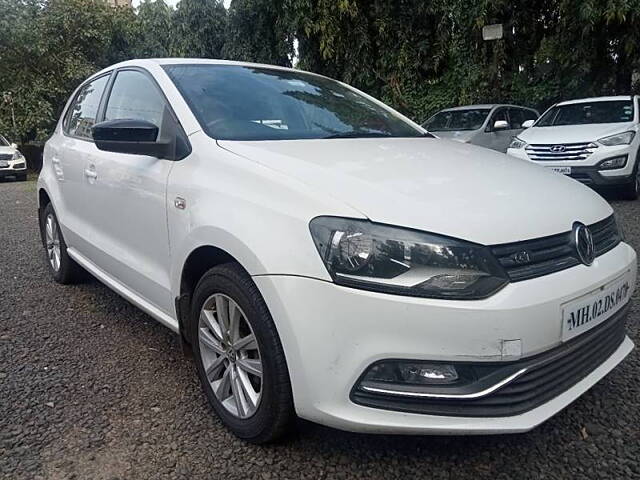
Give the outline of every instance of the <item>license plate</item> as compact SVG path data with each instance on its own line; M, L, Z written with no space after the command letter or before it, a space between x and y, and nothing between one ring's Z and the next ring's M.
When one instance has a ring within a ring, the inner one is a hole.
M571 167L546 167L549 168L555 172L566 175L570 175L572 171Z
M0 168L5 168L9 166L9 162L7 161L0 161Z
M567 341L587 331L608 319L626 304L631 294L631 281L628 274L621 278L599 289L571 302L564 304L563 311L562 341Z

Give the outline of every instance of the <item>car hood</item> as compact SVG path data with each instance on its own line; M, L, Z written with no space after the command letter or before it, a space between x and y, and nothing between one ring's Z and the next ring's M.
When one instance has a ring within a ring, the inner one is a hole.
M430 132L438 137L453 140L460 142L466 142L470 141L473 136L477 133L477 130L462 130L460 131L448 131Z
M9 146L0 146L0 154L13 154L15 151L15 149Z
M601 138L630 130L634 130L634 123L631 122L627 123L617 123L597 124L544 127L531 127L518 134L518 138L528 143L535 144L552 144L573 143L592 142Z
M218 141L220 146L241 156L301 181L317 192L340 200L375 222L402 226L443 234L484 244L497 244L541 237L570 230L574 222L593 223L611 214L612 209L600 196L578 182L534 164L483 148L435 138L416 138L372 139L348 139L239 142L235 141Z

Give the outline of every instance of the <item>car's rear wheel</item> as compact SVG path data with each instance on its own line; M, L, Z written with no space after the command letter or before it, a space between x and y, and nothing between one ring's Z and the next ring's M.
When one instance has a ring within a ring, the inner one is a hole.
M42 238L46 253L47 263L52 276L56 282L63 284L75 283L82 278L83 270L74 260L70 258L67 252L67 247L54 210L50 202L45 208L42 215L40 225Z
M211 268L201 279L194 292L189 333L193 348L198 374L209 401L224 424L237 436L253 443L265 443L279 438L292 427L295 417L290 382L284 353L275 326L264 301L249 275L238 264L230 263Z

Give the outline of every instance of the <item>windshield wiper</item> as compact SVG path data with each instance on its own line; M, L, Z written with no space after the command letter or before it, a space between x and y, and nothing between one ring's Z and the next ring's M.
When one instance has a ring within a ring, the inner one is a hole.
M327 139L344 138L365 138L370 137L368 138L379 137L392 137L392 135L388 133L378 132L366 132L351 131L345 132L337 133L327 136L321 138Z

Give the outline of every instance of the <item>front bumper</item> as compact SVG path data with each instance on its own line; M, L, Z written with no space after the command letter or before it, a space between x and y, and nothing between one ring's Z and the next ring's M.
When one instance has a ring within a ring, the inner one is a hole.
M594 187L612 187L630 184L635 180L637 157L637 145L622 145L611 147L600 146L589 156L584 160L563 160L533 161L527 154L524 148L518 149L509 148L506 153L511 156L532 162L544 167L571 167L572 172L569 176L587 185ZM598 165L605 160L620 156L627 156L627 163L623 168L606 170L600 170Z
M24 175L27 171L26 160L22 159L17 161L10 161L8 167L4 167L0 168L0 178L19 175Z
M509 285L495 295L485 300L461 302L412 298L375 293L341 287L328 282L295 276L258 276L254 277L276 323L287 357L297 414L303 418L340 429L365 432L442 434L522 432L533 428L565 407L588 389L619 363L634 347L626 336L613 353L581 380L541 405L519 414L508 416L451 416L415 413L359 405L350 399L352 389L365 369L378 360L397 358L451 362L504 362L533 357L561 345L561 305L594 290L627 272L631 273L633 287L636 279L636 256L634 250L624 243L596 259L592 267L580 266L542 277ZM520 340L522 352L505 351L504 345L512 340Z
M572 171L570 177L586 185L594 187L615 187L629 184L635 181L635 175L632 173L628 175L615 175L617 176L604 175L603 173L612 171L601 171L596 167L572 167Z

